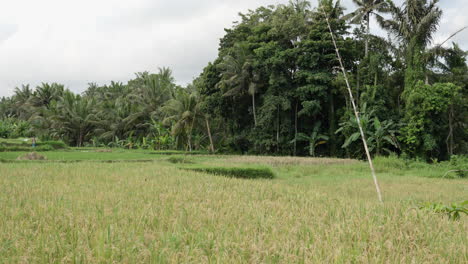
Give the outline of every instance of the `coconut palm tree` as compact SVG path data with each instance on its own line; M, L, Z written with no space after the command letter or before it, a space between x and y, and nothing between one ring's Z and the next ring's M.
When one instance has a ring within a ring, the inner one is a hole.
M366 32L365 47L365 57L368 57L369 46L370 26L370 21L371 15L377 16L377 19L383 20L383 17L378 13L384 13L388 12L388 0L352 0L358 7L355 11L344 16L343 19L348 20L354 24L360 24L365 23Z
M106 102L106 106L100 106L100 108L96 115L100 121L95 132L95 133L99 135L99 138L107 142L116 140L116 138L123 138L127 137L129 133L135 133L135 130L126 122L126 118L134 112L135 106L130 102L122 97L120 97L115 100L107 103Z
M225 56L219 66L221 73L221 80L218 84L218 86L227 90L224 94L224 96L241 96L247 92L252 98L252 110L255 126L257 125L256 108L255 95L257 92L258 87L256 82L259 76L254 72L253 61L250 56L249 51L245 45L237 44L234 48L232 54Z
M29 85L22 85L21 88L16 87L12 99L16 117L18 117L22 119L28 119L30 116L30 112L27 108L29 107L29 101L33 94L33 90L31 89Z
M166 118L163 121L164 125L172 125L172 134L176 139L177 143L179 143L181 139L186 138L189 151L192 151L193 146L192 141L192 133L195 126L199 125L200 121L203 120L203 114L200 110L200 103L196 94L188 92L184 90L180 90L174 99L168 100L162 108L162 111L166 114Z
M161 118L163 115L161 108L167 101L173 98L173 91L177 88L173 81L170 70L166 69L160 69L160 74L150 74L147 72L137 74L137 78L129 82L128 85L131 92L128 98L131 102L139 106L139 110L129 116L126 120L129 124L143 123L148 120Z
M395 35L402 42L405 53L405 61L406 65L405 74L405 90L412 88L418 80L424 80L426 68L424 54L426 48L431 42L435 32L436 32L442 15L442 11L437 5L440 0L406 0L401 7L397 7L394 3L388 1L388 9L393 18L388 20L378 17L377 18L382 27Z
M61 97L64 91L65 90L64 85L56 83L48 84L50 83L43 83L39 86L37 86L35 91L32 97L31 98L31 104L35 106L36 107L42 107L49 108L50 105L53 100L56 100Z
M57 132L65 136L71 143L75 143L77 147L82 147L87 137L89 137L99 122L95 114L94 108L96 103L93 99L79 96L81 95L76 95L69 91L66 91L57 106L60 111L61 112L52 118L55 120L53 127Z

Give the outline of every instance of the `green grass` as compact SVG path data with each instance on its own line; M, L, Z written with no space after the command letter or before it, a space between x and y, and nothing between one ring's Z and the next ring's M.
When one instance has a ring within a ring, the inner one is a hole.
M67 145L61 141L38 141L34 149L31 145L31 140L26 138L12 139L6 139L0 138L0 152L16 152L47 151L51 151L61 149L68 149Z
M274 179L274 173L270 168L261 166L235 167L212 166L200 165L196 165L194 166L188 166L181 168L190 171L203 172L211 174L244 179Z
M162 155L152 155L149 151L128 150L116 149L111 152L96 152L94 149L78 150L75 150L68 151L60 151L38 152L42 155L46 156L49 161L62 161L97 160L145 160L158 159L162 157ZM13 160L22 155L23 155L29 152L0 152L0 159L9 160Z
M383 205L378 202L372 181L365 163L328 159L278 159L267 157L210 156L190 156L192 161L200 166L215 167L228 165L232 167L265 166L274 170L275 178L271 180L247 180L215 176L208 173L183 170L178 168L185 165L169 163L165 155L151 155L138 151L126 151L106 153L89 152L84 154L75 150L67 152L48 152L49 158L81 159L94 157L102 160L133 159L149 156L155 160L150 163L100 163L84 161L79 163L33 162L0 164L0 262L9 263L113 263L210 263L464 263L468 261L467 244L468 216L455 221L441 214L417 208L424 203L459 203L467 199L467 179L450 179L432 178L447 167L423 165L402 167L394 159L376 159L376 165L385 201Z
M118 149L108 149L109 152L99 152L104 149L98 148L71 148L64 150L48 151L44 152L35 150L40 154L46 156L49 161L84 161L89 160L108 161L117 160L115 161L130 160L152 160L170 157L171 156L176 155L176 157L182 157L182 154L186 158L192 157L199 154L184 155L189 154L181 151L173 151L169 152L165 151L138 150ZM14 151L0 152L0 160L15 160L16 158L34 150L29 148L27 151Z

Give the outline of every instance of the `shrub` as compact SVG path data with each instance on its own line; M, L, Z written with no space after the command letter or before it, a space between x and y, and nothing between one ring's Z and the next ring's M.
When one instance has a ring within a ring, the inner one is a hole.
M267 167L247 167L249 168L241 167L220 167L200 166L195 167L186 167L185 169L193 171L203 172L212 174L217 175L221 175L229 177L245 179L273 179L274 175L273 171Z
M463 178L467 177L468 175L468 157L466 156L464 156L452 155L450 161L450 166L453 167L454 172L456 173L458 177Z
M30 123L26 121L20 120L18 120L14 118L5 118L7 119L0 120L0 137L3 138L11 138L26 137L30 137L32 134L32 127Z
M460 219L461 215L468 215L468 200L460 204L454 204L447 206L440 203L430 203L420 206L419 209L429 211L436 213L446 214L450 220L456 220Z

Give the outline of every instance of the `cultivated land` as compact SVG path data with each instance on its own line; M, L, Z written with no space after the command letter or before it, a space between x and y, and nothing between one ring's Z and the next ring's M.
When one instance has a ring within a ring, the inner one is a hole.
M23 152L0 152L0 239L0 262L9 263L53 262L100 263L120 262L129 263L153 262L186 263L200 262L231 263L247 262L252 263L464 263L468 261L467 216L455 222L442 215L416 209L418 205L428 202L452 203L466 200L468 187L467 180L434 178L443 175L447 168L434 165L410 164L394 159L376 159L376 167L386 203L379 205L366 163L350 160L298 158L190 155L144 151L114 150L107 152L91 148L84 150L45 151L48 161L15 161ZM187 170L183 168L206 165L217 167L268 167L275 173L275 179L238 179ZM170 156L179 163L169 163Z

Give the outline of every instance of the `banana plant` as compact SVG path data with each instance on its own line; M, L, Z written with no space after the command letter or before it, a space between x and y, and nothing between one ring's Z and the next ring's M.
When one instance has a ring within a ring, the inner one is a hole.
M399 148L396 134L398 133L398 124L391 120L380 121L377 117L373 117L374 111L366 112L366 105L362 109L363 113L361 115L361 124L364 130L366 136L366 140L369 147L369 151L377 155L381 155L383 150L384 151L391 154L391 150L387 147L391 146L395 148ZM355 117L352 115L348 121L340 123L340 128L335 132L336 134L340 133L346 136L346 139L341 148L349 148L352 144L360 139L360 133L356 132L349 135L349 131L358 131L357 122Z
M398 143L396 136L398 130L394 129L396 128L396 124L391 120L385 120L381 122L376 116L373 120L373 131L370 131L368 139L367 139L371 153L374 149L376 154L376 155L380 155L384 151L390 154L391 150L385 147L388 144L396 148L399 148Z
M304 141L309 142L309 147L305 147L309 150L309 155L313 157L315 157L315 151L318 146L324 144L326 144L329 139L329 137L325 135L320 133L321 122L319 121L314 124L314 126L310 135L308 135L304 133L298 133L297 136L292 142L297 141Z

